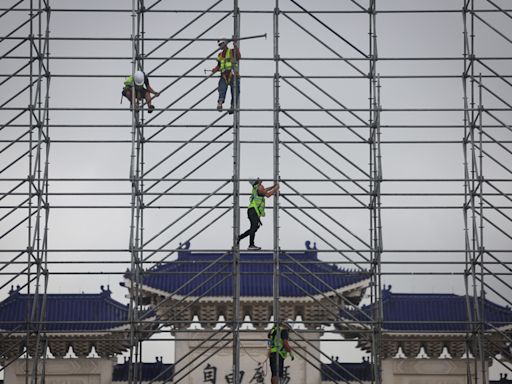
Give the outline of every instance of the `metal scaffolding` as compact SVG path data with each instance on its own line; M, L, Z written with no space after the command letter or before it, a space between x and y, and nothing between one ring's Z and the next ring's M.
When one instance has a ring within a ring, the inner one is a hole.
M0 15L3 25L8 25L10 29L2 32L0 43L2 50L2 63L4 58L14 57L2 66L1 89L5 91L0 102L2 113L0 131L2 140L0 173L2 177L0 198L2 202L0 240L2 251L0 290L4 291L14 285L31 296L26 307L28 321L22 326L26 333L22 350L2 350L2 356L13 351L21 359L28 351L33 357L33 364L25 363L25 374L28 382L37 383L40 379L36 373L44 373L44 364L47 348L47 340L43 325L45 320L44 313L48 280L48 228L50 208L49 192L50 108L50 22L51 10L47 1L31 1L9 5ZM23 37L18 38L20 31L24 31Z
M169 308L165 300L150 307L142 296L143 279L157 267L174 261L185 244L193 243L190 252L216 252L220 257L202 271L209 285L214 276L232 281L232 307L226 310L225 324L206 334L195 364L180 367L176 360L171 380L181 382L223 347L232 347L232 383L241 383L241 334L250 335L241 302L241 251L237 239L242 230L249 180L258 177L281 185L258 236L265 251L273 254L273 323L283 320L279 288L283 281L303 289L282 257L300 266L293 255L298 249L297 239L315 238L320 258L347 270L368 273L370 283L363 303L373 305L372 317L366 321L341 317L347 306L358 312L359 306L345 297L324 296L326 319L317 324L291 318L309 329L291 329L298 355L318 370L320 362L336 362L334 357L314 343L354 342L338 338L358 331L371 347L373 383L382 383L383 308L381 295L385 282L456 291L466 296L468 324L466 357L469 383L489 382L489 357L501 371L510 371L510 335L490 327L485 318L485 298L512 306L512 213L512 156L511 43L512 10L494 0L466 0L402 6L401 1L349 0L317 4L296 0L264 0L257 4L223 0L178 5L160 0L138 0L113 4L95 1L71 5L62 0L8 0L0 6L0 281L0 302L12 286L32 296L25 341L16 358L25 359L27 382L43 382L47 345L44 312L47 292L90 285L129 279L129 384L142 382L141 362L153 343L171 343L176 324L202 323L200 318L184 320L184 309L197 307L201 297ZM240 98L235 86L233 110L215 110L216 79L209 69L217 56L216 40L225 38L242 46ZM138 109L115 105L123 78L142 69L160 92L152 115L142 103ZM443 41L434 41L430 51L416 48L442 33ZM326 332L320 340L307 339L308 333ZM155 312L171 321L152 320ZM421 34L422 19L430 23ZM123 298L125 287L113 292ZM316 353L300 349L308 344ZM303 285L311 284L297 275Z

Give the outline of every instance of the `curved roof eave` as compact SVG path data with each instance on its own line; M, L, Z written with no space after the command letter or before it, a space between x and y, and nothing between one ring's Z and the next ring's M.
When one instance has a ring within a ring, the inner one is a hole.
M369 278L366 278L352 284L336 289L333 291L325 291L313 296L290 297L282 296L281 295L280 300L300 302L311 302L323 299L325 295L331 292L335 292L342 295L364 289L368 286ZM214 302L229 302L233 300L232 296L188 296L178 295L143 284L141 284L140 289L148 292L154 294L168 298L172 296L174 300L189 300L203 302L207 301ZM271 296L241 296L242 301L251 301L255 302L262 301L270 301L274 298ZM131 280L125 279L126 288L131 288Z

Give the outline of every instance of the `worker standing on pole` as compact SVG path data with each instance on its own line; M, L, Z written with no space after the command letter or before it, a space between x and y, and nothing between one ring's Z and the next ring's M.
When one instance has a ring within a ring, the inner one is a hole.
M252 187L250 201L247 212L250 223L250 228L238 237L238 242L248 236L250 237L250 242L248 250L259 250L262 248L255 245L255 234L261 224L261 220L260 218L265 216L265 197L269 197L275 194L279 189L279 184L275 184L271 187L267 188L264 187L261 180L258 178L255 180L250 180Z
M159 92L157 92L150 86L148 77L145 73L141 71L137 71L133 75L128 77L124 82L124 87L121 94L125 97L132 103L132 91L135 90L135 100L136 102L143 99L145 100L148 106L148 113L152 113L155 107L152 103L152 98L151 94L155 95L155 97L159 96Z
M229 49L228 44L228 40L218 40L217 42L221 51L217 57L217 66L212 69L212 73L220 72L221 74L218 85L218 91L219 95L218 99L217 110L222 111L227 91L228 86L230 87L231 97L231 105L228 111L232 115L234 108L234 94L235 80L236 82L236 97L239 98L240 90L240 77L238 68L238 64L241 57L240 50L236 41L233 42L233 49Z
M294 356L291 348L288 343L289 335L289 327L284 323L280 321L279 325L274 325L268 334L268 354L271 371L271 384L279 384L279 378L284 378L284 362L288 354L289 354L293 362Z

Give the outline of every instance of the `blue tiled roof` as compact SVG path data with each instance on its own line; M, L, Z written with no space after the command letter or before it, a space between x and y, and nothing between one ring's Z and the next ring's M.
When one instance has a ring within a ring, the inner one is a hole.
M174 369L173 368L173 364L164 364L161 359L157 358L155 362L151 363L139 363L135 363L134 366L136 372L140 372L142 381L151 381L155 380L157 382L163 381L168 382L171 380ZM126 361L122 364L118 364L114 366L112 378L112 382L124 382L128 381L129 369L130 365L128 361Z
M453 294L423 294L393 293L389 289L383 291L383 326L384 330L409 332L413 331L424 332L465 332L471 330L466 302L466 297ZM512 324L512 312L510 308L501 306L485 299L484 306L484 319L486 323L486 329L493 327L499 328ZM363 306L362 311L369 316L372 312L373 305ZM361 320L366 317L359 311L355 310L351 312ZM470 297L470 310L473 314L474 303Z
M365 360L359 363L345 363L336 361L328 364L322 363L321 368L321 377L322 381L336 381L349 382L372 381L372 365L369 361Z
M179 254L177 260L160 265L145 272L143 279L143 285L162 291L184 296L194 296L229 297L233 295L232 284L233 259L231 254L209 253L199 253L182 250ZM316 249L310 247L307 251L300 253L281 253L280 258L281 277L280 282L280 297L302 297L310 295L316 295L336 289L340 289L368 279L368 273L364 271L350 271L322 261L318 260ZM242 252L240 256L241 283L240 288L242 297L273 297L273 253Z
M107 330L120 327L127 324L128 314L127 306L112 299L110 290L102 288L102 292L97 294L47 294L45 323L43 329L50 332L69 331L73 332ZM9 297L0 303L0 329L12 331L18 330L22 331L26 330L26 323L30 318L29 314L34 301L34 295L23 294L16 290L11 290ZM39 298L38 308L41 308L42 294ZM32 328L36 328L36 324L32 324Z

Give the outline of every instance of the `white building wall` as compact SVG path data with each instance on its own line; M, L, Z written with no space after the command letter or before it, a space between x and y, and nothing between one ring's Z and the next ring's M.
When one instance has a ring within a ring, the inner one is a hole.
M210 332L176 332L175 381L185 375L189 375L182 382L187 384L198 383L212 383L219 384L230 383L229 379L232 372L232 350L231 343L220 349L207 350L215 343L211 342L200 344L213 334ZM270 382L271 373L267 356L267 332L252 331L240 333L241 342L240 361L241 371L244 371L242 383L259 383L258 376L264 375L265 383ZM301 384L320 384L321 380L320 370L320 363L316 361L315 366L309 364L296 353L294 362L288 357L284 362L290 379L288 383ZM302 350L297 352L304 354L308 352L319 359L319 355L312 346L305 343L300 343L306 352ZM303 336L315 341L310 342L318 349L320 333L308 333ZM218 347L231 340L232 335L228 335L225 341L219 342ZM314 357L308 356L308 360L315 362ZM220 339L224 334L215 336Z
M54 359L47 359L45 365L45 384L112 384L113 365L117 362L113 359L97 358L71 358L67 359L58 358ZM32 370L32 360L28 361L28 368L26 359L19 359L6 367L4 380L5 384L26 384L27 371L30 379ZM39 367L39 374L41 374L42 363ZM32 382L29 378L28 382Z
M404 359L383 359L382 366L383 384L466 384L469 382L474 383L474 377L468 380L467 376L468 364L466 360L460 359L434 359L412 358ZM479 377L478 383L488 383L488 376L483 379ZM469 366L473 373L474 364L470 363Z

